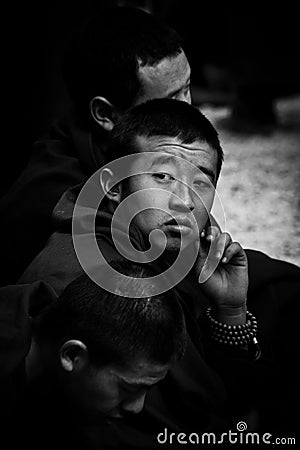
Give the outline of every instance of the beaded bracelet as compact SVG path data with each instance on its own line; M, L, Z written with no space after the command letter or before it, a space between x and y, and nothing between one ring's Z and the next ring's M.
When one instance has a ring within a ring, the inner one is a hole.
M210 338L220 344L234 346L243 346L253 343L251 344L259 345L256 337L257 333L257 321L254 315L247 310L246 317L246 323L241 325L229 325L225 323L220 322L213 318L211 314L211 307L206 308L206 316L208 321L211 334Z

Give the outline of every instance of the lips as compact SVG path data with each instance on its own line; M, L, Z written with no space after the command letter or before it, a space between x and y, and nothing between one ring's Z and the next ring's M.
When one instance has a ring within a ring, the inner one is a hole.
M182 236L190 234L193 228L191 221L186 217L179 217L175 219L172 219L166 222L165 225L169 232L172 232L178 234L179 232Z
M173 218L166 222L165 223L166 226L185 226L183 227L193 228L191 221L186 217L181 217L183 218L178 217L177 219Z

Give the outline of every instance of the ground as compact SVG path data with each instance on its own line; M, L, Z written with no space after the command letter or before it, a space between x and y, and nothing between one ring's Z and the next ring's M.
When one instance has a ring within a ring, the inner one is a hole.
M279 99L275 102L275 108L278 120L278 125L264 133L240 133L229 131L224 125L224 119L230 115L230 110L226 108L207 106L203 105L200 109L215 125L219 133L225 157L224 164L217 188L225 213L227 231L231 233L233 239L240 242L244 248L258 249L273 257L288 261L300 266L300 117L300 96L291 98Z

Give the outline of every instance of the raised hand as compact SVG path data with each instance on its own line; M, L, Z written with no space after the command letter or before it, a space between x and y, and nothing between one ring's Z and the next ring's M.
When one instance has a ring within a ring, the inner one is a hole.
M243 323L246 319L246 307L248 284L248 269L247 258L244 250L238 242L233 242L231 236L227 233L222 233L219 227L208 227L203 233L201 233L199 249L197 260L194 267L196 276L200 283L201 288L210 301L212 308L212 313L217 320L230 324L238 324Z

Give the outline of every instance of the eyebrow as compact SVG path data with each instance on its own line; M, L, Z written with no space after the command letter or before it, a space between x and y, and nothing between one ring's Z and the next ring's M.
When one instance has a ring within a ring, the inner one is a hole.
M198 169L206 175L214 182L216 177L215 172L205 167L201 166L197 166Z
M190 74L189 77L183 86L178 89L174 91L171 91L170 94L169 92L167 97L171 97L177 94L185 87L190 83L190 76L191 78Z
M154 168L152 167L158 164L166 164L171 163L176 164L173 156L166 156L162 155L152 162L150 169ZM213 170L210 169L206 167L199 165L196 166L196 167L207 176L211 179L212 182L214 182L216 178L216 175Z
M152 161L150 168L151 170L155 165L160 164L174 163L174 159L173 156L169 156L161 155Z

